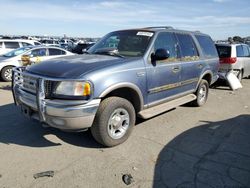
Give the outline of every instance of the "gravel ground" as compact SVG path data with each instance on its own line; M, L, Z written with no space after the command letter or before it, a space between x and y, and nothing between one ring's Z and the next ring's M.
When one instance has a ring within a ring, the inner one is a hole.
M39 123L33 122L23 117L14 105L9 83L0 82L0 187L10 188L17 187L66 187L142 187L203 187L250 187L250 181L250 79L243 79L243 89L231 92L228 87L220 87L216 89L210 89L209 98L206 105L200 108L189 107L185 105L145 121L139 120L129 140L123 144L113 148L104 148L96 143L89 132L77 133L67 133L51 128L42 128ZM33 175L39 172L50 171L54 171L54 177L43 177L35 179ZM121 177L125 174L131 174L133 181L130 185L125 185Z

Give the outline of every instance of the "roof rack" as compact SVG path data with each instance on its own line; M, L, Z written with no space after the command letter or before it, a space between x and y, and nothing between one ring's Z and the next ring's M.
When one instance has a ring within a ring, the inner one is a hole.
M154 26L152 27L146 27L143 29L175 29L171 26Z

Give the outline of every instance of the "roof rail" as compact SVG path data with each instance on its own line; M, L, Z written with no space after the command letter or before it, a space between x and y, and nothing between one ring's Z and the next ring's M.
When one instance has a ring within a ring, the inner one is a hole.
M143 29L175 29L171 26L154 26L152 27L146 27Z

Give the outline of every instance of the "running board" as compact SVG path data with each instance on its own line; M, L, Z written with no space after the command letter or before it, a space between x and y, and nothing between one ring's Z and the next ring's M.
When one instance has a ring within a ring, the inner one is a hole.
M179 106L185 104L194 100L197 98L196 95L192 94L188 94L190 95L183 96L183 97L172 100L159 105L143 110L139 112L139 116L144 119L147 119L152 117L169 110Z

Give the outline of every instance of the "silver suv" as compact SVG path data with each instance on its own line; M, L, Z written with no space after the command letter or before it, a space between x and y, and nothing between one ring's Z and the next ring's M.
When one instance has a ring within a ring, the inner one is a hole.
M219 72L226 73L230 71L234 71L233 72L238 78L240 80L245 77L248 77L250 74L250 50L248 45L244 44L216 44L216 46L220 59L220 65Z

